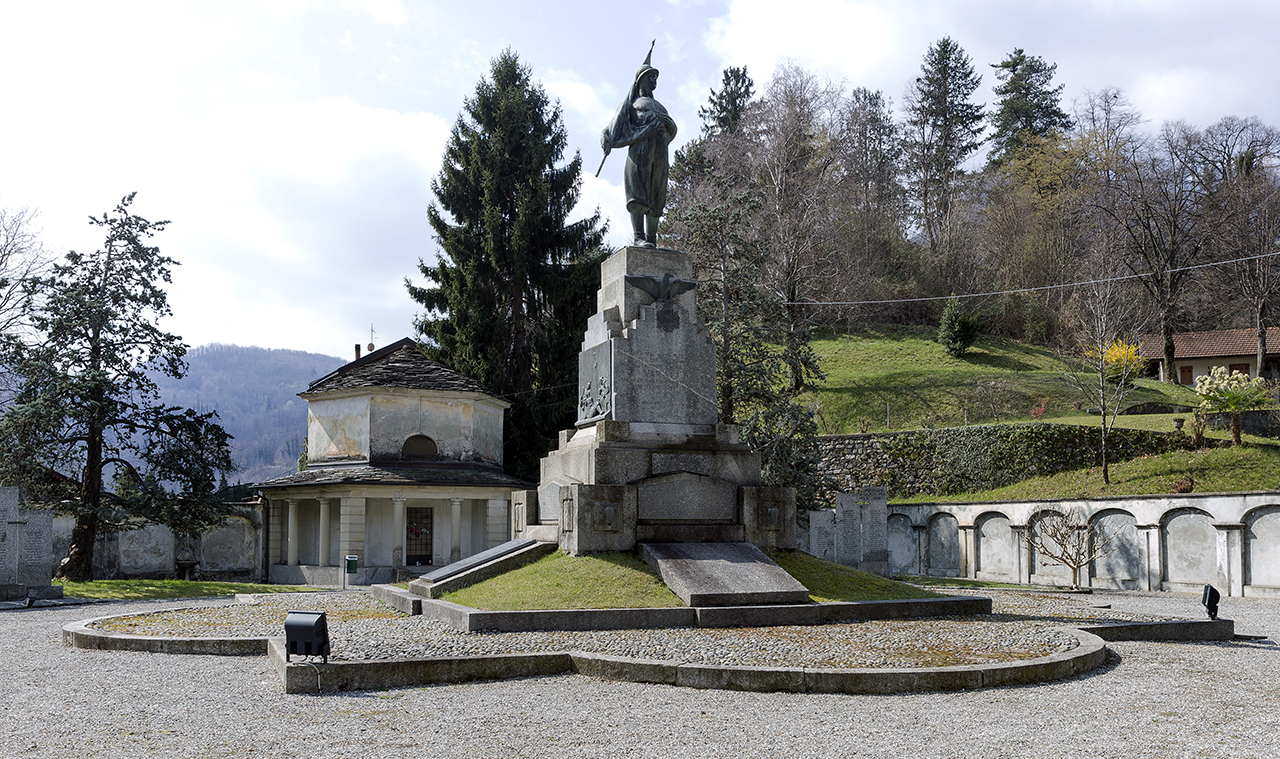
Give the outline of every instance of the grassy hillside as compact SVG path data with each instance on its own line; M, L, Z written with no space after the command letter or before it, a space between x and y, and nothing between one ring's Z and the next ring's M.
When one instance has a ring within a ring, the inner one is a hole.
M819 424L823 435L1026 421L1036 419L1032 409L1044 408L1040 421L1097 426L1099 417L1073 407L1079 396L1062 379L1065 364L1048 349L997 338L981 337L969 354L959 359L950 358L933 339L933 328L876 325L822 334L814 342L828 379L810 394L819 409ZM1011 500L1172 493L1176 481L1192 480L1194 492L1233 492L1280 488L1280 441L1244 435L1245 447L1173 452L1110 465L1112 483L1104 486L1100 469L1086 469L1039 477L992 491L941 496L926 495L894 502L930 501ZM1125 400L1125 407L1150 401L1195 406L1200 399L1189 388L1141 379L1136 390ZM1189 414L1120 415L1116 426L1166 432L1175 430L1174 418L1189 418ZM1221 440L1229 438L1227 430L1210 430L1207 436Z
M860 432L961 426L969 424L1033 420L1033 409L1044 407L1043 419L1097 421L1072 405L1079 399L1062 378L1064 363L1048 349L1004 339L982 336L964 358L952 359L933 339L933 328L892 325L872 325L860 328L820 334L813 344L828 378L810 395L817 404L821 434L847 434ZM1141 380L1125 403L1160 402L1193 405L1199 401L1190 389L1149 380Z

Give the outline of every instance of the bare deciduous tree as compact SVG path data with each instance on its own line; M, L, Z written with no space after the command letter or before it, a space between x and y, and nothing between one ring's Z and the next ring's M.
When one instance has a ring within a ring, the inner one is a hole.
M1025 531L1018 533L1019 540L1037 553L1045 564L1058 564L1066 567L1072 571L1072 588L1080 588L1080 571L1092 562L1115 551L1119 546L1116 534L1105 529L1100 521L1089 519L1081 510L1061 511L1047 510L1041 512Z
M32 278L43 271L47 264L47 257L34 228L36 213L28 208L12 209L0 208L0 334L8 334L20 330L30 305L30 294L25 286Z
M1119 269L1114 252L1117 243L1107 226L1101 225L1094 232L1092 249L1086 260L1085 270L1091 282L1079 287L1073 300L1076 352L1066 358L1067 369L1062 376L1088 406L1098 409L1101 431L1100 454L1104 483L1110 484L1109 471L1108 440L1124 400L1133 391L1142 363L1135 360L1116 361L1115 350L1131 344L1139 326L1140 313L1138 297L1123 280L1115 279Z

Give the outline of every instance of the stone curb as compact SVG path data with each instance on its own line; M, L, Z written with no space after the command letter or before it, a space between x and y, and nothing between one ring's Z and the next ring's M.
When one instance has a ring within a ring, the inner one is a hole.
M693 688L769 692L868 694L963 690L1039 683L1071 677L1094 670L1105 662L1107 648L1100 637L1072 628L1054 628L1073 636L1079 644L1070 650L1023 661L935 668L865 669L730 666L636 659L577 651L547 653L344 662L317 664L310 662L286 662L283 638L269 638L268 656L287 693L314 693L406 687L575 673L607 680L662 684Z
M525 654L334 662L324 664L296 661L286 662L284 637L267 638L266 652L270 663L280 677L286 693L320 693L450 684L566 674L572 671L568 654L561 652Z
M1151 622L1120 623L1082 626L1082 629L1107 641L1222 641L1234 639L1234 621L1227 619L1215 620L1182 620Z
M111 615L65 624L62 629L63 642L76 648L102 650L124 650L157 653L238 656L261 656L267 652L267 637L242 638L197 637L159 637L118 633L90 628L90 624L120 616L137 616L133 615Z
M379 600L408 615L422 615L422 597L390 584L376 584L370 587L370 595Z
M514 632L550 630L655 629L687 627L745 627L810 625L836 621L858 621L923 617L980 615L991 613L992 603L990 598L972 596L949 596L935 599L911 599L895 601L842 602L815 604L712 607L671 607L640 609L541 610L537 611L484 611L437 599L422 599L421 614L462 631Z

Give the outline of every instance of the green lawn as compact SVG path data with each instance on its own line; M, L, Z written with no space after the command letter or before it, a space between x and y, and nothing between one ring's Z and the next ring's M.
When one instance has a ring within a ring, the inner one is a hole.
M676 607L684 605L662 582L656 573L634 554L619 552L572 557L559 552L521 568L445 595L443 599L478 609L503 610L626 608ZM773 552L770 557L810 590L810 597L814 602L884 600L938 597L936 593L824 561L799 552Z
M244 583L187 581L179 580L104 580L85 582L71 582L56 579L54 583L63 585L65 596L79 598L126 600L136 600L224 596L229 596L239 593L273 593L315 591L315 587Z
M1064 363L1047 348L983 335L963 358L951 358L933 339L933 328L896 325L870 325L862 327L820 333L812 343L828 378L809 394L818 407L821 434L847 434L868 431L950 427L981 423L1028 421L1035 419L1032 411L1044 405L1044 419L1097 420L1073 406L1078 397L1063 379ZM1144 402L1160 402L1195 405L1199 400L1189 388L1140 379L1134 392L1125 401L1126 406Z
M680 599L665 586L655 572L632 553L605 553L574 557L558 552L528 565L445 595L443 599L477 609L494 610L581 609L675 607L683 605Z
M822 560L799 551L793 552L776 551L769 553L770 558L809 589L812 602L893 600L939 597L939 594L872 574Z

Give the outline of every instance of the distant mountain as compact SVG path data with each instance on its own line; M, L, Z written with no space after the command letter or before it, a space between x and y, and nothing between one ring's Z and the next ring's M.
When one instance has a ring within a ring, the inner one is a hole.
M242 468L228 479L232 482L253 483L294 471L306 432L307 403L296 395L307 388L308 384L346 363L345 359L300 351L216 344L191 349L187 354L189 372L181 381L163 376L153 377L159 386L163 402L204 412L216 410L223 427L233 436L232 449L234 460Z

